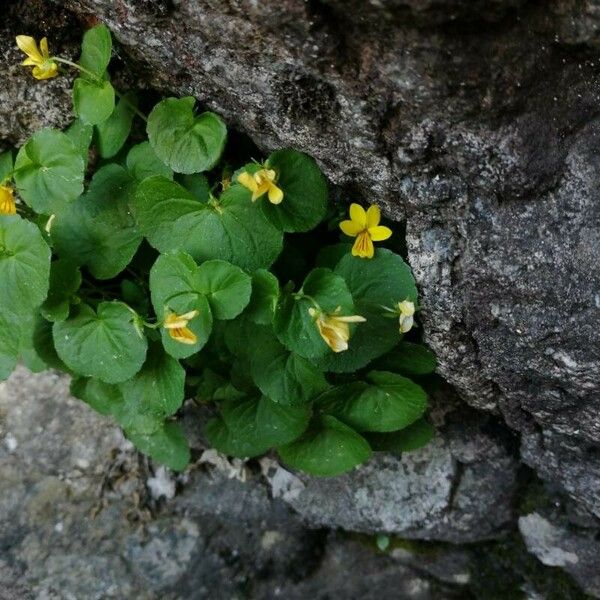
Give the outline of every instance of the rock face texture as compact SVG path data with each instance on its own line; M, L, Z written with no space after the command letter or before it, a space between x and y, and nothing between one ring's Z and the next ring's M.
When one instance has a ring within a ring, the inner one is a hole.
M524 543L508 541L502 550L485 546L489 560L482 566L476 553L442 549L435 560L405 558L406 548L392 549L393 565L368 557L349 540L327 542L321 563L286 589L289 597L313 595L311 584L348 591L359 582L331 575L331 564L366 564L378 581L396 586L405 572L416 597L434 597L441 581L470 586L472 593L486 595L468 573L493 572L531 595L566 598L571 589L564 580L544 590L540 572L569 573L588 594L600 596L592 573L600 573L600 562L594 549L600 525L600 181L600 10L595 0L372 0L52 0L8 1L0 41L4 85L0 91L0 144L19 142L42 123L61 126L70 120L66 80L34 85L26 73L12 66L17 58L11 49L13 33L52 34L54 46L68 54L85 26L100 18L118 39L126 80L173 95L192 94L265 150L290 145L314 155L343 198L379 202L390 217L406 223L407 254L420 288L424 337L438 356L440 374L458 391L460 407L447 394L440 402L440 436L428 450L400 459L384 457L338 481L307 481L265 463L257 504L285 506L287 527L300 527L294 554L317 527L392 533L406 538L480 544L499 535L517 536L517 518ZM141 565L152 552L194 557L207 533L184 509L166 508L172 522L155 525L155 549L136 550L136 541L122 555ZM0 580L18 564L43 564L32 559L5 558L0 544ZM195 475L183 491L198 502L204 485ZM42 582L61 567L49 565L25 580ZM57 450L50 473L69 458L56 437ZM367 599L378 584L370 580L355 595ZM17 463L10 489L24 486ZM578 560L554 561L552 547ZM239 572L250 573L257 565L242 558ZM164 574L164 581L184 581L184 574ZM254 494L235 482L235 494ZM311 528L298 525L297 512ZM507 552L521 563L508 563Z
M541 469L540 474L568 492L577 487L576 499L599 517L600 480L580 481L583 471L598 472L598 453L571 450L600 445L600 205L598 201L600 126L598 120L600 17L595 2L500 0L489 2L386 0L375 2L326 0L265 2L215 1L64 0L56 3L81 15L91 14L108 24L147 82L171 94L192 94L265 149L290 145L315 155L332 181L353 196L382 203L391 217L407 220L408 255L420 288L426 338L440 359L440 372L470 405L502 415L510 427L525 434L560 435L567 440L550 451L558 470Z

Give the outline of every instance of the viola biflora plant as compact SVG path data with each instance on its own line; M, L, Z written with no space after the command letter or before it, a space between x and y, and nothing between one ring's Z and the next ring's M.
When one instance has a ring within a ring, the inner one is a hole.
M108 71L112 48L109 29L98 25L85 34L78 63L51 54L47 41L19 35L17 45L28 56L23 63L40 80L60 76L63 67L79 71L73 87L75 120L67 130L41 129L15 153L7 152L0 156L0 378L6 378L20 359L35 372L52 367L72 375L72 393L103 415L112 417L139 451L178 471L190 462L190 449L176 416L186 397L211 407L214 415L203 428L208 444L228 455L253 458L274 448L285 465L318 476L338 475L369 459L373 451L409 451L428 442L434 431L425 419L427 394L414 379L435 370L435 359L425 347L402 339L412 328L418 297L411 271L399 255L377 243L393 238L391 229L380 224L380 209L351 204L349 218L340 222L339 210L328 203L328 187L314 159L292 149L277 150L261 163L250 160L235 171L223 157L228 132L222 119L210 112L196 113L194 97L161 100L146 117L138 108L135 95L115 92Z

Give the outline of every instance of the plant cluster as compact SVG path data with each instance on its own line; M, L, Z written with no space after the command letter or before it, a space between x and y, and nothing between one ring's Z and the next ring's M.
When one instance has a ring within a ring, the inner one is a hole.
M34 371L52 367L72 375L72 393L97 411L114 418L130 441L142 452L178 471L190 462L189 446L176 416L186 397L215 408L203 431L210 445L229 456L254 457L274 448L286 465L323 477L342 473L367 460L374 450L408 451L427 443L434 431L423 417L427 406L426 392L412 379L435 370L435 359L425 347L402 339L413 327L418 294L409 268L397 252L373 244L391 238L376 206L351 205L349 218L339 223L339 213L329 201L327 183L313 158L291 149L277 150L261 163L250 160L235 171L223 157L228 132L222 119L212 112L195 113L195 98L167 98L157 103L147 118L139 109L135 95L116 93L107 71L113 48L108 28L98 25L85 34L78 63L50 54L47 41L20 36L16 39L37 79L56 77L61 63L80 71L72 89L76 119L65 132L47 128L35 132L14 157L10 151L0 156L0 378L6 378L20 358ZM134 141L134 118L145 120L146 141Z

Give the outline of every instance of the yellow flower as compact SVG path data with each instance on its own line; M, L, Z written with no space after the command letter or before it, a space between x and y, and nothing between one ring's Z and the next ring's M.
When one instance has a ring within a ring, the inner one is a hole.
M341 352L348 349L348 341L350 336L349 323L366 322L365 318L359 315L347 316L337 316L341 310L340 306L331 314L327 314L313 307L308 309L310 315L315 321L320 334L323 339L334 352Z
M273 204L280 204L284 196L283 191L275 184L276 176L276 172L271 169L267 169L263 168L252 174L244 172L238 176L237 181L252 192L252 201L255 201L267 192L269 201Z
M382 241L387 239L392 235L392 231L387 227L379 225L381 216L379 208L373 204L366 212L360 205L353 203L350 207L350 220L345 220L340 223L340 227L344 234L353 237L357 237L352 249L352 255L364 258L372 258L374 255L374 247L373 242Z
M199 313L196 309L181 315L171 312L167 313L164 320L163 327L168 330L170 337L174 340L181 343L189 345L194 345L197 341L197 336L187 326L190 320L196 317Z
M38 47L34 38L29 36L21 35L16 37L16 41L18 48L28 56L21 64L24 66L33 66L32 75L39 80L43 80L55 77L58 73L58 66L56 62L50 58L47 37L42 38Z
M17 211L16 210L16 205L13 194L13 189L9 186L4 185L0 185L0 215L15 215Z
M413 327L414 321L415 306L413 302L408 300L408 299L398 303L397 307L399 312L399 329L402 334L406 333Z

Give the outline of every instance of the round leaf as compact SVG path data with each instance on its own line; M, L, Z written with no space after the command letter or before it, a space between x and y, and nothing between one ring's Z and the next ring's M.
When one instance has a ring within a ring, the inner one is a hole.
M60 321L65 320L68 316L71 298L79 288L82 280L80 271L76 264L67 259L61 259L51 263L50 276L50 286L47 298L41 306L41 313L48 321Z
M206 296L214 316L218 319L226 320L234 318L241 313L250 300L251 290L251 278L238 267L221 260L212 260L202 264L196 271L194 287L199 292Z
M124 402L118 418L120 425L125 429L140 432L140 428L135 426L141 419L148 416L161 421L177 412L183 403L185 379L185 371L178 361L166 354L160 343L154 343L149 346L145 364L140 372L135 374L133 378L120 385Z
M191 97L179 98L168 98L158 103L154 108L148 118L147 130L150 143L159 158L176 172L189 174L209 170L218 162L226 142L227 132L224 122L215 113L207 112L194 116L195 99Z
M134 113L131 104L136 104L135 96L131 94L127 96L127 101L124 99L119 100L110 116L105 120L96 125L96 144L101 157L106 158L110 158L116 155L125 143L129 135L131 129Z
M134 179L141 182L149 177L156 176L160 176L172 180L173 176L173 171L161 161L156 155L149 142L143 142L132 147L127 156L126 161L126 165L129 172Z
M277 449L282 460L289 466L315 476L336 476L348 471L369 459L372 453L367 441L352 429L331 416L326 415L317 419L300 439Z
M121 391L117 385L109 384L103 382L97 379L80 377L72 378L70 389L70 393L75 397L83 401L100 414L107 416L113 414L119 410L123 403L123 396Z
M281 204L274 205L265 200L261 204L267 218L278 228L288 232L294 232L307 231L314 228L322 221L326 214L328 194L326 181L314 159L296 150L287 149L273 152L268 160L268 166L277 172L277 185L282 189L284 196Z
M175 471L182 471L186 468L190 461L190 451L188 443L179 425L175 423L166 422L157 430L150 434L143 434L132 431L126 431L127 436L136 448L156 461Z
M103 75L110 62L112 49L112 43L110 31L105 25L101 24L90 29L84 34L82 44L82 52L79 60L79 64L86 69L99 76Z
M24 220L17 216L0 216L0 312L18 315L30 313L44 301L48 292L50 269L50 250L37 227L32 223Z
M245 313L255 324L268 325L272 323L275 309L279 296L279 281L273 274L264 269L259 269L252 275L252 291L251 298Z
M239 457L249 457L264 453L269 448L287 443L301 435L306 428L310 418L310 408L305 406L291 407L284 407L264 397L257 399L251 399L240 401L225 401L220 404L222 419L222 425L213 424L208 433L210 443L214 442L210 438L211 434L218 434L220 439L213 439L223 447L227 447L227 453ZM224 424L226 431L221 428Z
M378 248L373 259L362 259L348 254L339 262L333 272L344 278L354 299L356 313L367 319L353 333L347 351L336 354L330 353L318 364L325 370L339 372L352 372L367 365L371 361L392 349L400 340L398 320L388 317L383 307L393 308L398 302L408 299L416 303L417 299L417 291L411 271L401 257L386 249Z
M427 395L421 387L405 377L387 372L371 371L367 377L370 383L355 382L334 388L319 397L319 405L321 409L359 431L390 432L408 427L423 415L427 407Z
M111 279L124 270L135 254L143 238L129 210L127 199L133 182L126 170L115 164L109 164L99 169L95 174L87 193L67 208L58 212L51 228L51 236L57 253L63 257L75 260L81 265L85 265L97 279Z
M5 380L12 372L17 363L19 356L19 342L21 335L21 325L18 318L4 314L0 310L0 381Z
M327 269L320 268L312 271L307 277L300 292L305 295L298 297L292 293L282 294L276 310L273 323L275 331L279 339L289 350L307 358L318 358L332 352L321 336L314 319L309 313L309 309L314 306L313 300L325 313L333 313L340 307L340 314L348 316L354 314L354 306L352 298L344 279Z
M426 375L434 372L437 366L436 358L434 353L422 344L416 344L403 341L388 354L377 361L377 369L397 372L409 375Z
M83 192L84 162L81 152L66 134L50 129L42 129L34 134L19 151L15 164L15 180L19 193L25 202L37 213L53 214L63 205L76 198Z
M251 371L253 379L263 394L273 401L286 406L293 406L310 402L317 395L327 389L328 385L322 372L306 359L296 354L290 352L271 335L267 336L261 336L261 343L253 346L253 351L251 355Z
M399 454L405 452L414 451L428 444L435 435L435 429L429 422L424 419L420 419L406 428L399 431L387 433L372 433L368 435L368 440L373 450L378 451L390 452Z
M140 227L150 244L162 253L174 250L183 250L188 253L199 263L213 259L222 259L249 271L269 267L276 259L282 248L282 234L268 222L257 205L250 202L242 186L233 186L224 192L218 201L211 203L200 202L182 186L158 176L146 180L140 185L135 196L134 209Z
M115 108L115 92L113 86L109 81L105 80L100 81L87 79L80 77L75 80L73 87L73 102L75 113L83 122L92 125L97 125L102 123L110 117Z
M140 335L133 323L134 317L127 307L119 303L104 302L99 305L97 312L83 303L66 321L54 323L53 336L58 355L70 369L83 376L95 377L107 383L119 383L128 379L140 370L145 359L147 348L146 338Z

